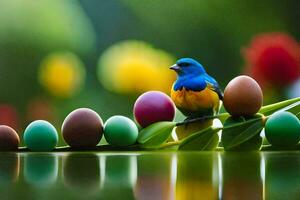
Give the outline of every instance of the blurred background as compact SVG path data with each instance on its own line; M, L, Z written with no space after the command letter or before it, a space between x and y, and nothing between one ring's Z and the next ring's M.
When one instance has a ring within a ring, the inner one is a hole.
M213 0L209 1L189 0L182 1L160 0L145 1L135 0L91 0L87 1L81 0L1 0L0 4L0 124L7 124L18 130L21 134L28 123L37 119L44 119L50 121L59 129L65 116L74 109L80 107L89 107L98 112L104 120L113 115L119 114L132 117L133 103L138 95L148 90L159 90L169 94L172 83L176 78L175 74L168 69L178 58L185 57L195 58L204 65L207 71L217 79L223 89L230 80L239 74L248 74L257 80L263 89L265 104L300 96L300 28L299 24L300 14L300 3L296 0L283 1L277 0L249 1L229 0L225 1Z

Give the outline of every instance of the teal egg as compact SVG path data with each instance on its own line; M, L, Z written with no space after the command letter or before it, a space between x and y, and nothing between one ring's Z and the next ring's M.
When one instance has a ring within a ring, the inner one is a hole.
M292 113L286 112L280 112L273 114L267 121L265 125L265 134L266 138L271 145L275 146L279 146L288 147L296 145L299 142L300 138L300 122L298 118L294 115Z
M35 151L50 151L54 149L57 144L58 140L58 134L54 126L48 122L43 120L38 120L29 124L24 133L24 142L25 144L30 150Z
M107 142L112 145L115 146L128 146L133 144L137 141L138 133L138 129L135 123L130 119L126 117L122 116L113 116L107 120L104 126L104 136Z

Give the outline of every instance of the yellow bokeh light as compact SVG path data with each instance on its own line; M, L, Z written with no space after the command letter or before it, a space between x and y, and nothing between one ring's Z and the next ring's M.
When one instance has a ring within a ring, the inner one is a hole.
M99 61L98 72L98 76L100 81L106 89L119 93L140 93L151 90L158 90L167 93L169 93L171 87L176 77L176 76L169 68L175 61L174 57L163 51L155 49L146 43L138 41L124 41L112 46L104 52Z
M42 63L40 68L39 79L42 86L51 94L56 97L64 98L68 98L73 96L78 93L82 86L84 81L85 75L85 69L83 65L76 55L66 52L61 53L55 53L50 55L46 57Z

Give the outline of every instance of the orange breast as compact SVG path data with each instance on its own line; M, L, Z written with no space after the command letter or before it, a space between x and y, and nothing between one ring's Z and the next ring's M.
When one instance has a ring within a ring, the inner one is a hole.
M203 110L212 109L216 112L218 111L220 103L217 93L207 88L201 91L195 91L187 90L184 88L181 90L174 91L173 88L171 92L171 97L177 107L183 109L193 111L195 112Z

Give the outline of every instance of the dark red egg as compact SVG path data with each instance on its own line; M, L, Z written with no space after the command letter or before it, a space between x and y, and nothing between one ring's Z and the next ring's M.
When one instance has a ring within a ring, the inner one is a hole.
M68 145L74 148L91 148L96 146L99 142L102 137L103 133L103 122L100 116L94 111L90 109L86 108L81 108L75 110L68 115L64 121L62 127L62 134L65 141Z
M0 125L0 151L12 151L17 150L19 145L20 141L19 137L15 130L11 128L8 126L4 125Z
M142 127L146 127L153 123L161 121L173 121L173 120L175 116L175 106L173 102L170 97L163 93L158 91L150 91L141 95L135 102L133 111L134 113L135 119L140 126Z

